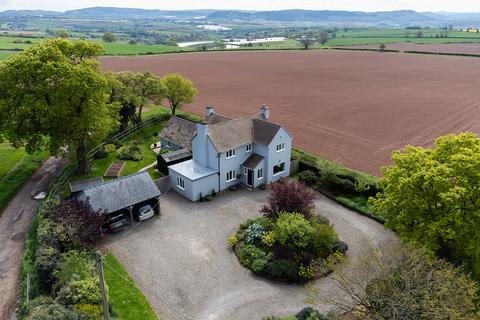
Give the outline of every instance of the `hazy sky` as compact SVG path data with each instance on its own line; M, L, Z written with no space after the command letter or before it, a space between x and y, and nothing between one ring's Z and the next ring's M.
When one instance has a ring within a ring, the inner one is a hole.
M457 0L453 1L449 0L238 0L234 1L230 0L181 0L169 1L147 0L43 0L0 0L0 10L13 9L38 9L64 11L65 10L96 6L107 6L128 7L158 9L199 9L203 8L222 9L278 10L283 9L299 8L304 9L378 11L388 10L411 9L419 11L441 11L464 12L480 12L480 0Z

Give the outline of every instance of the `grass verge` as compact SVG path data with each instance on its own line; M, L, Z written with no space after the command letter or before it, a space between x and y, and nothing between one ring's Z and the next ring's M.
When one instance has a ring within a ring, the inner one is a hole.
M158 319L152 308L140 290L134 283L133 279L129 275L125 269L110 251L106 256L104 272L105 276L105 280L108 286L109 290L110 303L114 313L119 319L126 320L134 320L138 319L147 320L154 320Z
M11 168L12 169L2 176L0 176L0 217L4 208L5 208L9 201L23 185L48 157L48 152L40 152L42 153L31 154L33 155L26 154Z

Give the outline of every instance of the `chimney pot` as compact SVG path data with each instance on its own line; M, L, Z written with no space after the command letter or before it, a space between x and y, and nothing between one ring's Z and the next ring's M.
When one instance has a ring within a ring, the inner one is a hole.
M214 107L212 106L207 106L206 109L206 115L209 116L214 113Z
M270 108L267 105L263 104L262 105L260 108L260 111L262 119L266 120L270 120L269 119Z

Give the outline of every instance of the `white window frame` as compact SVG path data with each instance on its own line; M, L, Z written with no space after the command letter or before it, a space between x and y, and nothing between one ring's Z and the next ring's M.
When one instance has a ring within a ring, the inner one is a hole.
M226 153L226 159L230 159L231 158L236 157L236 150L234 149L229 149L231 150L227 150Z
M237 179L236 176L236 170L231 170L227 172L226 177L226 183L231 182ZM229 175L231 175L231 177L229 180Z
M251 143L249 143L245 145L245 152L248 153L252 152L253 148Z
M263 168L261 168L257 170L257 180L260 180L264 178L263 173Z
M185 190L185 180L183 178L179 177L177 177L177 187L182 190Z
M285 171L285 162L284 162L273 166L272 169L273 176L278 176L276 175L283 174ZM283 170L276 173L274 172L274 168L279 165L280 165L283 164Z
M276 148L276 152L280 152L285 150L285 143L279 143L281 144L277 144Z

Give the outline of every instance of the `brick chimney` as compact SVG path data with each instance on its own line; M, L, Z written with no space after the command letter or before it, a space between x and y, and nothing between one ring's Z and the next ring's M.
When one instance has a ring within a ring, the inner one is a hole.
M269 118L270 108L264 104L260 107L260 113L261 117L263 120L267 120L268 122Z

